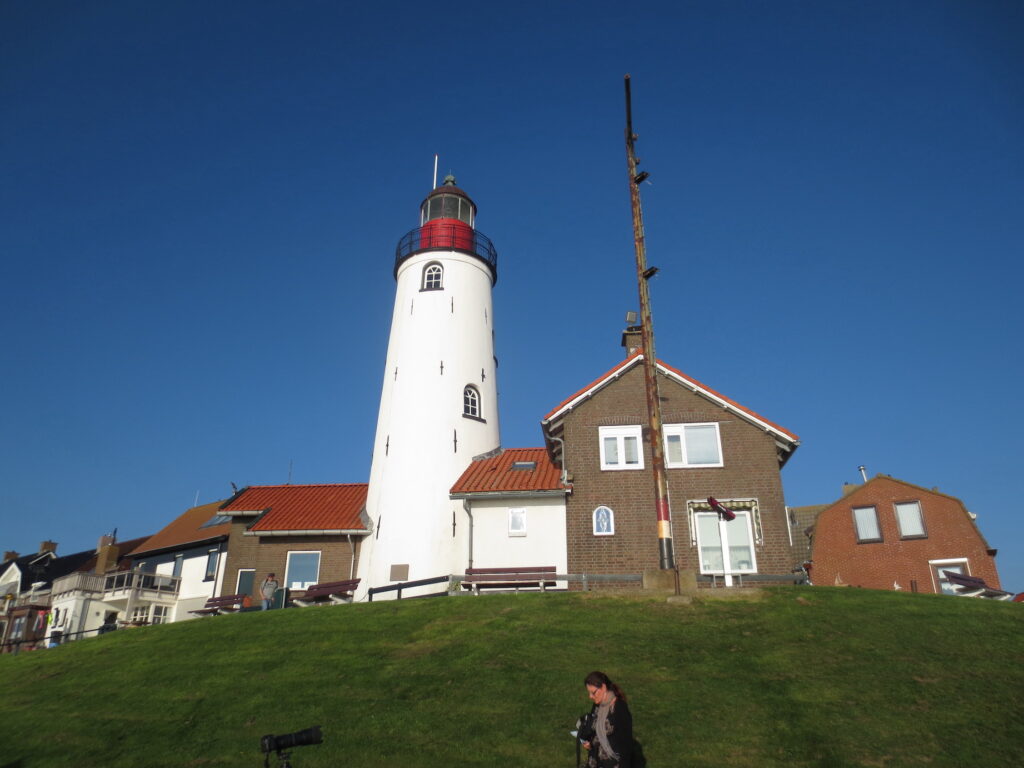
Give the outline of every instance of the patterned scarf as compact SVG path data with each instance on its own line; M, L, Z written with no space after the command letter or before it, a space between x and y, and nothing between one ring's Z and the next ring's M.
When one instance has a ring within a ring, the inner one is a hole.
M600 744L605 754L618 761L619 756L612 748L607 736L608 721L607 721L609 714L613 711L616 698L610 689L604 700L597 708L597 717L595 730Z

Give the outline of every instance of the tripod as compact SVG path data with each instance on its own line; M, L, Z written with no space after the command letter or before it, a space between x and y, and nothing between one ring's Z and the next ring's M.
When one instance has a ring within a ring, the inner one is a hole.
M277 768L293 768L290 762L291 752L278 751L277 753L278 763ZM270 753L268 752L265 757L264 768L270 768Z

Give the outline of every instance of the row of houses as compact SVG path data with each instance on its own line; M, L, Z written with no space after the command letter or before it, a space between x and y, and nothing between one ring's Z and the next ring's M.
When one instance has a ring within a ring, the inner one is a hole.
M794 565L813 560L814 583L934 593L953 592L947 572L977 577L998 591L995 550L985 541L972 515L957 498L884 475L850 487L832 504L798 508L785 505L780 472L800 444L795 434L660 360L658 366L676 565L706 587L733 588L762 582L792 580ZM187 620L213 596L244 594L257 597L260 580L274 572L284 587L277 602L314 584L358 577L363 544L386 524L367 515L367 483L247 486L229 498L190 508L152 536L126 541L101 536L96 549L60 557L55 542L44 541L33 555L6 552L0 571L0 636L6 649L53 644L115 628ZM627 358L553 407L541 420L543 446L498 450L474 458L447 492L452 540L464 568L554 566L559 574L633 575L658 567L658 550L641 353L632 327L622 335ZM439 574L412 574L400 565L389 573L392 584ZM708 504L713 496L734 513L728 520Z

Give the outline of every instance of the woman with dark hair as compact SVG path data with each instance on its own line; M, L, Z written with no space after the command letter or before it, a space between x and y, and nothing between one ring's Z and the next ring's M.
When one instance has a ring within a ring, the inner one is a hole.
M631 768L633 755L632 720L624 692L603 672L595 671L587 676L584 681L589 697L593 703L590 719L593 734L582 744L590 751L586 768Z

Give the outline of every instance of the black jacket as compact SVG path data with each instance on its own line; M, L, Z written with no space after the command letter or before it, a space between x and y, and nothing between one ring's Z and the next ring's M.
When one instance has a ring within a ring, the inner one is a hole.
M587 768L632 768L633 739L632 718L627 702L617 697L607 718L607 739L619 759L607 754L596 735L590 743L590 747ZM592 714L596 728L597 705L593 705Z

